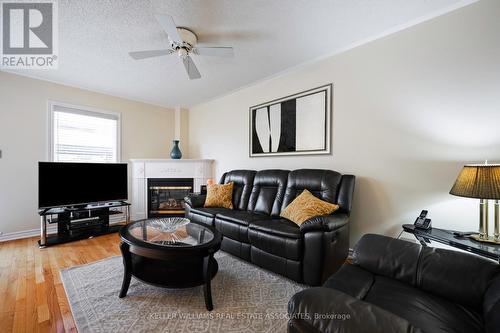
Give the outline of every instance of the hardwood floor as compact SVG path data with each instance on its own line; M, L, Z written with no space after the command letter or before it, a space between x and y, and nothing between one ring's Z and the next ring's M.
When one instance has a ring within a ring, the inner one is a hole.
M62 283L60 277L59 271L64 268L93 262L111 256L120 255L119 244L119 237L117 233L41 249L38 248L37 237L0 243L0 332L77 332Z

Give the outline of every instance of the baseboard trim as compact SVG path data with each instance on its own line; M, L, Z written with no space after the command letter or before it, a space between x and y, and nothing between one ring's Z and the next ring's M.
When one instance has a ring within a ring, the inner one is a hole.
M40 236L40 229L38 228L34 229L21 231L7 233L0 235L0 242L3 242L13 240L28 238L38 236ZM56 233L57 231L57 225L52 225L54 226L48 226L47 229L47 233Z
M0 242L4 242L8 241L28 238L37 236L40 237L40 229L38 228L34 229L14 232L6 233L0 235ZM57 233L57 225L48 225L47 228L47 232L48 234ZM121 220L117 221L110 221L110 225L124 222Z

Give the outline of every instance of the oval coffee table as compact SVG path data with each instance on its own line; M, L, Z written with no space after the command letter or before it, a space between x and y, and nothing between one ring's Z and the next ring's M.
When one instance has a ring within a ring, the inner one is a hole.
M137 221L123 227L120 231L121 242L120 247L122 253L124 266L124 276L119 298L126 297L132 276L145 283L157 286L171 288L186 288L203 285L206 308L211 311L213 307L211 292L211 280L216 274L218 270L218 264L214 257L214 253L220 250L222 235L212 227L192 222L183 218L169 218L165 219L150 219Z

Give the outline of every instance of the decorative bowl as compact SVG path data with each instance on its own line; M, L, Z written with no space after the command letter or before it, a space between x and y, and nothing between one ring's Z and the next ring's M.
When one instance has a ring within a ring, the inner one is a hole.
M154 228L160 231L165 232L174 232L178 229L190 223L190 220L186 218L178 217L171 217L169 218L160 218L149 221L149 225Z

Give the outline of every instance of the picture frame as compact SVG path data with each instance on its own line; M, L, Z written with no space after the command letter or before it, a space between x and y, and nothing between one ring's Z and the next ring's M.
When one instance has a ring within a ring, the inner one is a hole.
M333 97L333 83L325 85L256 105L249 108L249 157L331 154L332 113Z

